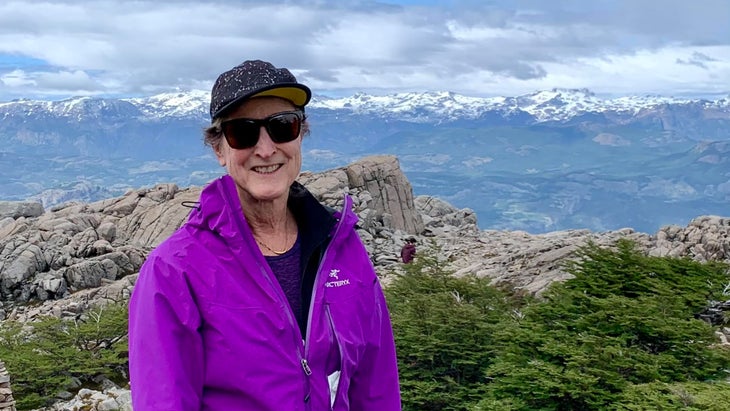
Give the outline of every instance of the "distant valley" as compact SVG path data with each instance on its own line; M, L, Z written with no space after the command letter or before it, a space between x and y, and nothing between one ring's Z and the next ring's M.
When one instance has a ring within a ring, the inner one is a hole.
M369 154L395 154L417 194L437 195L458 207L468 207L476 211L481 229L519 230L537 233L576 228L600 231L629 227L651 233L668 224L686 225L689 220L703 214L730 215L730 96L714 100L694 100L652 96L600 99L586 90L550 90L517 97L474 98L447 93L410 93L385 96L356 95L339 99L316 96L307 111L313 132L304 139L304 169L315 171L338 167ZM13 101L0 104L0 199L36 199L48 207L67 201L89 201L122 194L127 190L169 181L181 186L203 185L223 172L207 148L202 145L201 130L208 123L206 91L188 91L134 99L75 98L61 101Z

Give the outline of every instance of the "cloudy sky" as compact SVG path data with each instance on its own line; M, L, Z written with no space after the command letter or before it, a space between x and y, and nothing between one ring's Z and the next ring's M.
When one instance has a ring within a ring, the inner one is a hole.
M107 0L3 0L0 4L0 102L20 97L58 99L79 95L138 96L182 89L209 89L219 73L247 59L260 58L289 68L318 95L343 96L358 92L385 94L407 91L450 91L473 96L513 96L551 88L586 88L602 96L657 94L668 96L722 97L730 95L730 0L312 0L306 1L160 0L113 1Z

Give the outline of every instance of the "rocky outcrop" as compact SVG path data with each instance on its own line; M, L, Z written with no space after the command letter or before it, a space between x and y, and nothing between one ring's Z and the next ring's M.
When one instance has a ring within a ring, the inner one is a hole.
M665 226L657 233L648 253L657 256L670 256L677 257L688 256L699 261L730 261L730 218L715 216L701 216L691 221L687 227L673 226Z
M132 411L131 398L131 392L127 389L116 387L110 387L101 391L97 391L85 388L80 389L77 394L67 401L62 401L57 403L52 406L36 411L67 411L71 410L88 411Z
M549 284L570 277L562 268L562 263L588 242L609 246L620 238L630 238L652 255L689 257L701 261L730 261L730 219L716 216L700 216L686 227L666 226L653 236L628 229L597 233L586 230L569 230L536 235L518 231L478 230L476 216L472 210L456 208L440 199L429 196L414 197L410 185L393 156L366 157L348 166L319 173L302 173L299 180L321 201L334 208L341 207L344 192L353 198L355 211L360 218L359 231L380 274L384 276L399 268L399 251L406 237L416 236L420 253L437 251L456 274L474 273L538 296ZM183 224L201 191L200 187L180 188L173 184L162 184L154 187L132 191L120 197L88 204L69 204L54 208L36 217L20 216L4 223L0 231L0 296L4 302L0 317L21 317L42 313L45 306L53 313L81 310L97 298L118 299L130 295L134 277L149 251ZM28 301L50 302L29 309L17 304ZM55 307L73 301L71 311Z
M35 218L20 217L5 227L5 235L0 238L0 296L4 301L23 302L34 300L42 301L67 297L74 292L103 285L137 272L150 248L141 242L134 242L136 231L119 230L124 217L131 219L133 214L131 208L127 216L122 215L113 207L117 203L108 204L102 202L85 205L73 204L58 208ZM138 197L137 193L130 193L117 202ZM138 213L145 214L142 207Z
M3 362L0 360L0 411L16 411L15 402L10 385L10 378Z
M361 221L361 227L376 234L382 229L397 230L413 234L423 232L423 221L414 204L413 192L410 183L402 172L396 157L383 155L367 157L345 167L319 173L302 173L299 179L317 198L331 206L337 207L342 205L343 193L348 193L353 197L355 209Z
M21 217L37 217L44 213L43 207L40 203L34 202L20 202L0 201L0 226L3 225L2 221L7 218L17 219Z
M173 184L162 184L151 188L131 191L123 196L88 204L65 204L33 218L25 214L5 221L0 234L0 298L7 303L5 309L0 311L0 317L24 315L17 310L27 310L17 304L31 301L71 301L87 295L83 290L98 290L119 281L129 283L125 279L138 271L148 252L182 225L200 195L201 187L180 188ZM351 194L361 221L361 234L372 243L372 252L383 251L383 241L373 241L377 238L388 239L395 235L416 234L423 231L423 221L415 207L411 187L392 155L367 158L342 168L320 173L302 173L300 180L322 201L335 208L342 206L343 194ZM388 250L381 262L396 262L396 252ZM48 304L43 307L54 307L58 304ZM65 311L52 308L52 312Z

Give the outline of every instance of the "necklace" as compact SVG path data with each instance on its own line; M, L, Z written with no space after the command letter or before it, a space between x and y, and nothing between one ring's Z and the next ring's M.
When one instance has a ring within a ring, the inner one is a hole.
M288 226L288 219L287 219L284 226L285 234L285 240L284 249L278 251L270 247L254 235L254 239L255 239L257 243L276 255L281 255L287 252L289 248L288 246L289 242L288 237L289 239Z
M285 247L282 251L278 251L273 249L257 238L255 237L256 242L265 248L269 251L277 255L281 255L287 252L288 250L288 232L284 240L286 240Z

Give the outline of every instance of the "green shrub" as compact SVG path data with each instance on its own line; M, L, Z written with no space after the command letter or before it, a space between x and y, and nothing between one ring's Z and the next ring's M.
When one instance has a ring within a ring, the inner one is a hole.
M455 279L435 256L440 254L436 249L425 249L419 251L418 257L413 263L403 266L405 273L397 276L386 289L396 339L404 410L465 410L468 403L483 398L486 380L484 370L495 356L493 336L497 326L510 311L510 302L504 293L489 285L489 280L472 276Z
M618 411L638 411L649 410L726 411L730 406L730 384L725 382L715 383L703 383L693 382L691 383L675 383L671 384L661 383L651 383L631 386L625 391L614 409Z
M730 350L719 345L711 325L694 317L712 301L724 301L729 297L722 293L730 281L726 264L700 263L686 259L649 257L636 250L633 242L619 241L614 249L602 249L592 244L580 250L577 260L565 268L576 277L563 283L554 283L540 300L512 296L489 285L489 280L468 276L456 279L435 256L440 255L438 250L421 249L414 263L402 266L404 271L386 289L397 344L404 410L516 411L521 410L653 410L660 409L715 410L730 409L729 385L724 383L730 363Z
M49 405L56 400L57 394L73 385L74 380L80 381L83 386L95 387L94 379L102 375L121 385L128 383L127 375L128 363L127 356L127 305L118 304L94 309L75 320L62 320L55 317L45 317L26 325L5 320L0 326L0 357L5 363L11 378L11 386L19 410L31 409Z
M594 245L584 248L578 261L569 265L568 270L576 277L561 284L554 284L546 294L544 301L529 305L523 309L524 318L509 326L502 327L497 336L500 352L486 373L493 382L488 387L489 395L497 399L518 398L526 404L525 409L564 410L608 409L614 404L625 400L624 393L636 385L654 383L700 382L725 379L730 365L730 351L716 346L717 340L712 326L694 317L708 302L719 298L728 279L726 265L714 263L703 264L687 259L648 257L637 251L632 243L620 240L616 250L602 249Z

